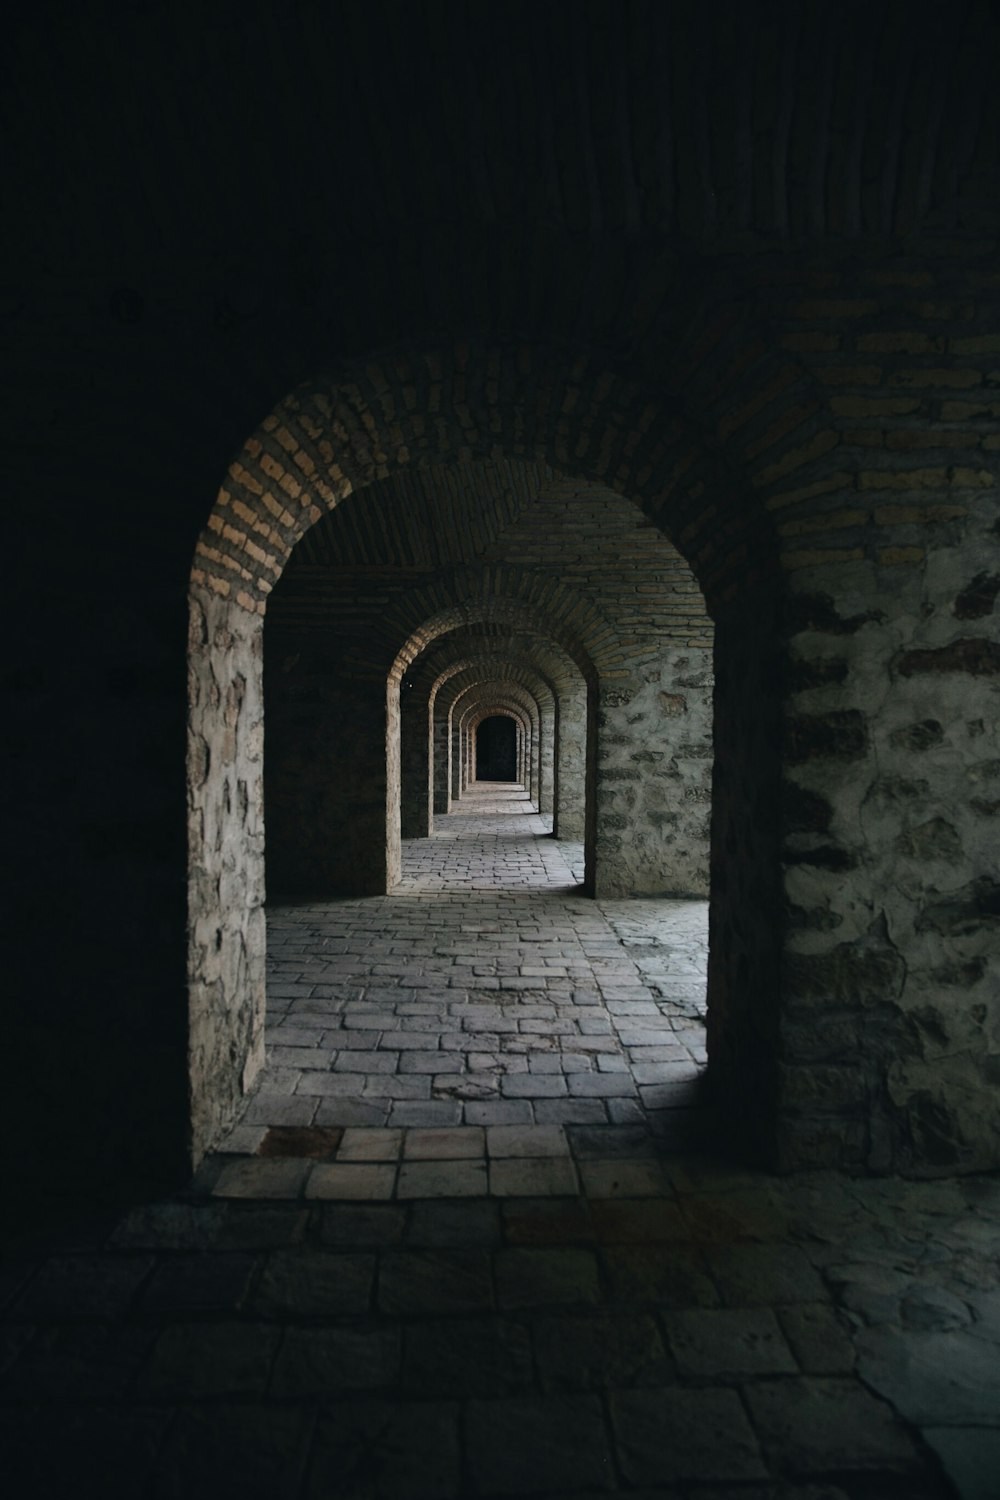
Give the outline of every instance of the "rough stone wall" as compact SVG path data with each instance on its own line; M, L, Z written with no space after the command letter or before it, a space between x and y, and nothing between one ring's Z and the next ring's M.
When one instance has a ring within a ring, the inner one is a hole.
M786 906L791 918L781 978L779 1158L789 1165L825 1160L874 1170L947 1171L994 1163L1000 1155L1000 980L997 937L1000 872L996 851L1000 653L995 602L1000 583L997 470L999 435L997 274L962 267L944 257L934 269L913 262L869 270L854 281L829 271L810 295L785 307L783 338L831 392L829 407L838 430L832 440L819 428L800 451L811 454L793 489L785 477L772 494L789 584L784 758L787 791L783 859Z
M189 904L189 1068L192 1104L191 1147L195 1162L233 1121L244 1093L252 1084L264 1061L265 971L263 769L262 630L259 618L233 609L212 594L192 597L190 604L188 774Z
M578 842L586 839L587 759L587 742L588 728L586 683L580 682L576 689L560 698L556 753L556 802L553 831L557 837Z
M607 897L650 895L706 897L709 890L709 817L711 801L712 732L712 673L710 652L694 647L661 651L659 661L612 682L600 684L597 753L597 895Z
M786 773L789 795L783 851L786 898L793 920L784 959L781 1081L783 1154L790 1163L826 1158L878 1169L965 1169L993 1161L1000 1150L1000 873L995 832L1000 803L999 651L994 605L1000 574L984 568L998 520L995 497L976 492L957 499L954 492L907 507L913 541L935 513L949 513L950 541L919 566L848 560L835 572L799 572L792 600L791 689L785 712Z

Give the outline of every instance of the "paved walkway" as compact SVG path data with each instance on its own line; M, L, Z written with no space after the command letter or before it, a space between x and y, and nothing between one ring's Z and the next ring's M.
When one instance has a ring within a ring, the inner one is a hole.
M437 819L434 838L405 841L402 882L385 898L278 908L269 914L268 1067L228 1148L257 1153L269 1128L320 1126L415 1127L638 1124L661 1137L688 1138L700 1121L695 1086L705 1059L704 1005L707 903L675 901L598 903L581 896L582 846L554 841L522 789L487 783L468 792L458 812Z
M20 1224L0 1267L0 1448L9 1493L48 1500L99 1495L102 1500L585 1500L955 1500L997 1500L1000 1456L1000 1183L994 1176L921 1183L808 1174L783 1179L736 1168L679 1140L697 1132L697 1107L647 1092L676 1086L642 1080L647 1066L698 1066L700 958L692 904L594 905L573 894L559 844L507 834L541 829L527 811L502 826L482 807L451 822L456 837L410 846L406 884L389 899L280 913L278 1048L262 1098L306 1106L290 1124L267 1114L206 1163L188 1192L36 1237ZM455 890L442 857L450 841L485 884L498 859L517 870L517 887ZM629 1093L574 1092L573 1079L630 1079ZM506 1079L561 1082L554 1094L508 1092ZM347 1092L311 1091L310 1076L353 1079ZM419 1083L417 1096L391 1092L380 1079ZM430 1071L403 1069L405 1058L431 1055ZM379 1111L348 1124L346 1106ZM473 1108L516 1112L472 1121ZM425 1124L402 1111L436 1108ZM364 1068L337 1067L356 1053Z

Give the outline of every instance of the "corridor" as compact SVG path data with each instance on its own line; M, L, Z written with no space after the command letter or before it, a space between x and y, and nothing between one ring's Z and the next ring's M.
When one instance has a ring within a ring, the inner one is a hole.
M265 1073L229 1143L231 1149L257 1153L271 1128L290 1146L294 1127L449 1128L463 1126L634 1126L658 1139L687 1140L706 1123L697 1103L697 1079L705 1060L704 1007L707 903L698 901L594 902L581 895L582 846L555 841L522 787L485 782L471 786L454 813L438 817L434 837L404 842L404 879L388 897L279 908L269 914L268 1057Z

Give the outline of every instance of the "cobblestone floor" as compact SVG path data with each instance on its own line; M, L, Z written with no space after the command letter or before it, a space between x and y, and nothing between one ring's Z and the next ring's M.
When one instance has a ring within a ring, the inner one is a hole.
M617 1056L628 1058L636 1091L629 1095L504 1095L504 1078L530 1077L537 1057L570 1055L567 1039L587 1037L575 1024L569 1030L469 1032L473 1005L520 1017L520 1003L575 1020L578 957L598 972L619 934L652 1009L673 1036L697 1031L692 999L670 998L677 974L698 972L688 929L675 945L650 925L659 903L630 903L596 910L570 892L554 893L553 841L541 840L521 876L530 891L485 892L486 905L524 914L554 951L523 961L553 974L545 999L502 989L529 921L509 928L501 914L464 934L474 945L438 953L411 912L397 951L383 921L368 928L386 972L379 987L420 991L394 972L415 945L440 989L436 959L497 986L460 983L445 1034L496 1037L484 1066L462 1070L500 1080L489 1099L303 1094L296 1086L273 1097L317 1101L308 1122L252 1124L254 1152L219 1153L202 1170L188 1192L65 1227L59 1234L10 1225L0 1269L0 1448L6 1493L16 1496L213 1500L998 1500L1000 1475L1000 1181L992 1176L929 1183L850 1179L819 1172L784 1179L729 1166L720 1154L687 1145L662 1124L689 1106L669 1107L643 1092L633 1053L646 1046L682 1046L690 1070L698 1061L697 1045L635 1041L596 978ZM279 1031L300 1000L327 1004L326 988L357 983L335 965L369 951L360 914L341 953L325 950L337 977L309 974L309 993L285 995ZM436 998L374 1005L377 1038L421 1034L406 1018L440 1019ZM539 1105L623 1101L633 1112L620 1122L538 1117ZM378 1123L317 1122L326 1098L372 1099L386 1112ZM426 912L425 886L441 846L417 850L399 901ZM407 1103L446 1103L445 1124L394 1123L393 1109ZM318 1037L288 1048L330 1054L329 1077L344 1050L326 1043L354 1029L318 1024ZM454 1107L519 1105L517 1118L455 1124ZM380 1045L369 1036L358 1050L397 1056L387 1077L445 1078L396 1068L411 1048ZM487 834L456 824L474 867ZM298 921L316 924L317 908L281 916L298 939ZM583 1051L587 1077L615 1076ZM469 912L472 898L446 890L442 899ZM324 1068L273 1064L298 1079ZM506 1073L506 1056L528 1059L528 1071ZM527 1052L505 1049L503 1038L529 1041ZM387 914L390 903L343 903Z
M269 914L268 1067L229 1148L254 1153L270 1127L643 1123L660 1136L689 1137L699 1122L695 1086L705 1059L704 1011L707 904L699 901L595 902L581 896L582 846L554 841L522 789L488 784L471 789L458 812L437 819L435 837L404 842L403 880L387 898L280 907Z

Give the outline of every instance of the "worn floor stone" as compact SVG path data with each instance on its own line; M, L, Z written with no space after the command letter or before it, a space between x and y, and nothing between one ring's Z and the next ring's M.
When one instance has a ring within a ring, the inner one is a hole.
M436 817L433 838L403 841L403 880L386 898L278 908L269 913L268 1063L236 1129L250 1150L252 1128L393 1127L415 1129L606 1124L632 1116L652 1130L671 1128L667 1117L690 1097L677 1089L695 1084L705 1062L704 1003L707 903L700 901L593 902L581 898L582 849L547 837L548 827L521 790L471 787L453 813Z
M997 1500L1000 1465L1000 1182L989 1176L923 1184L810 1173L782 1179L737 1167L704 1132L704 1107L689 1096L702 1060L700 908L697 903L586 903L567 874L564 846L539 835L535 814L457 813L453 834L412 845L403 887L385 900L290 909L275 915L273 957L284 973L269 1014L271 1061L247 1122L173 1200L137 1205L44 1239L13 1221L0 1282L0 1433L6 1473L24 1474L19 1493L58 1500L90 1489L104 1500L217 1500L231 1494L292 1500L579 1499L605 1494L644 1500ZM605 1080L634 1082L638 1098L605 1092Z
M646 1484L691 1479L719 1479L748 1480L766 1477L768 1472L759 1451L758 1444L736 1393L729 1390L689 1390L668 1386L654 1390L633 1390L613 1393L610 1404L615 1439L626 1478L634 1483Z

